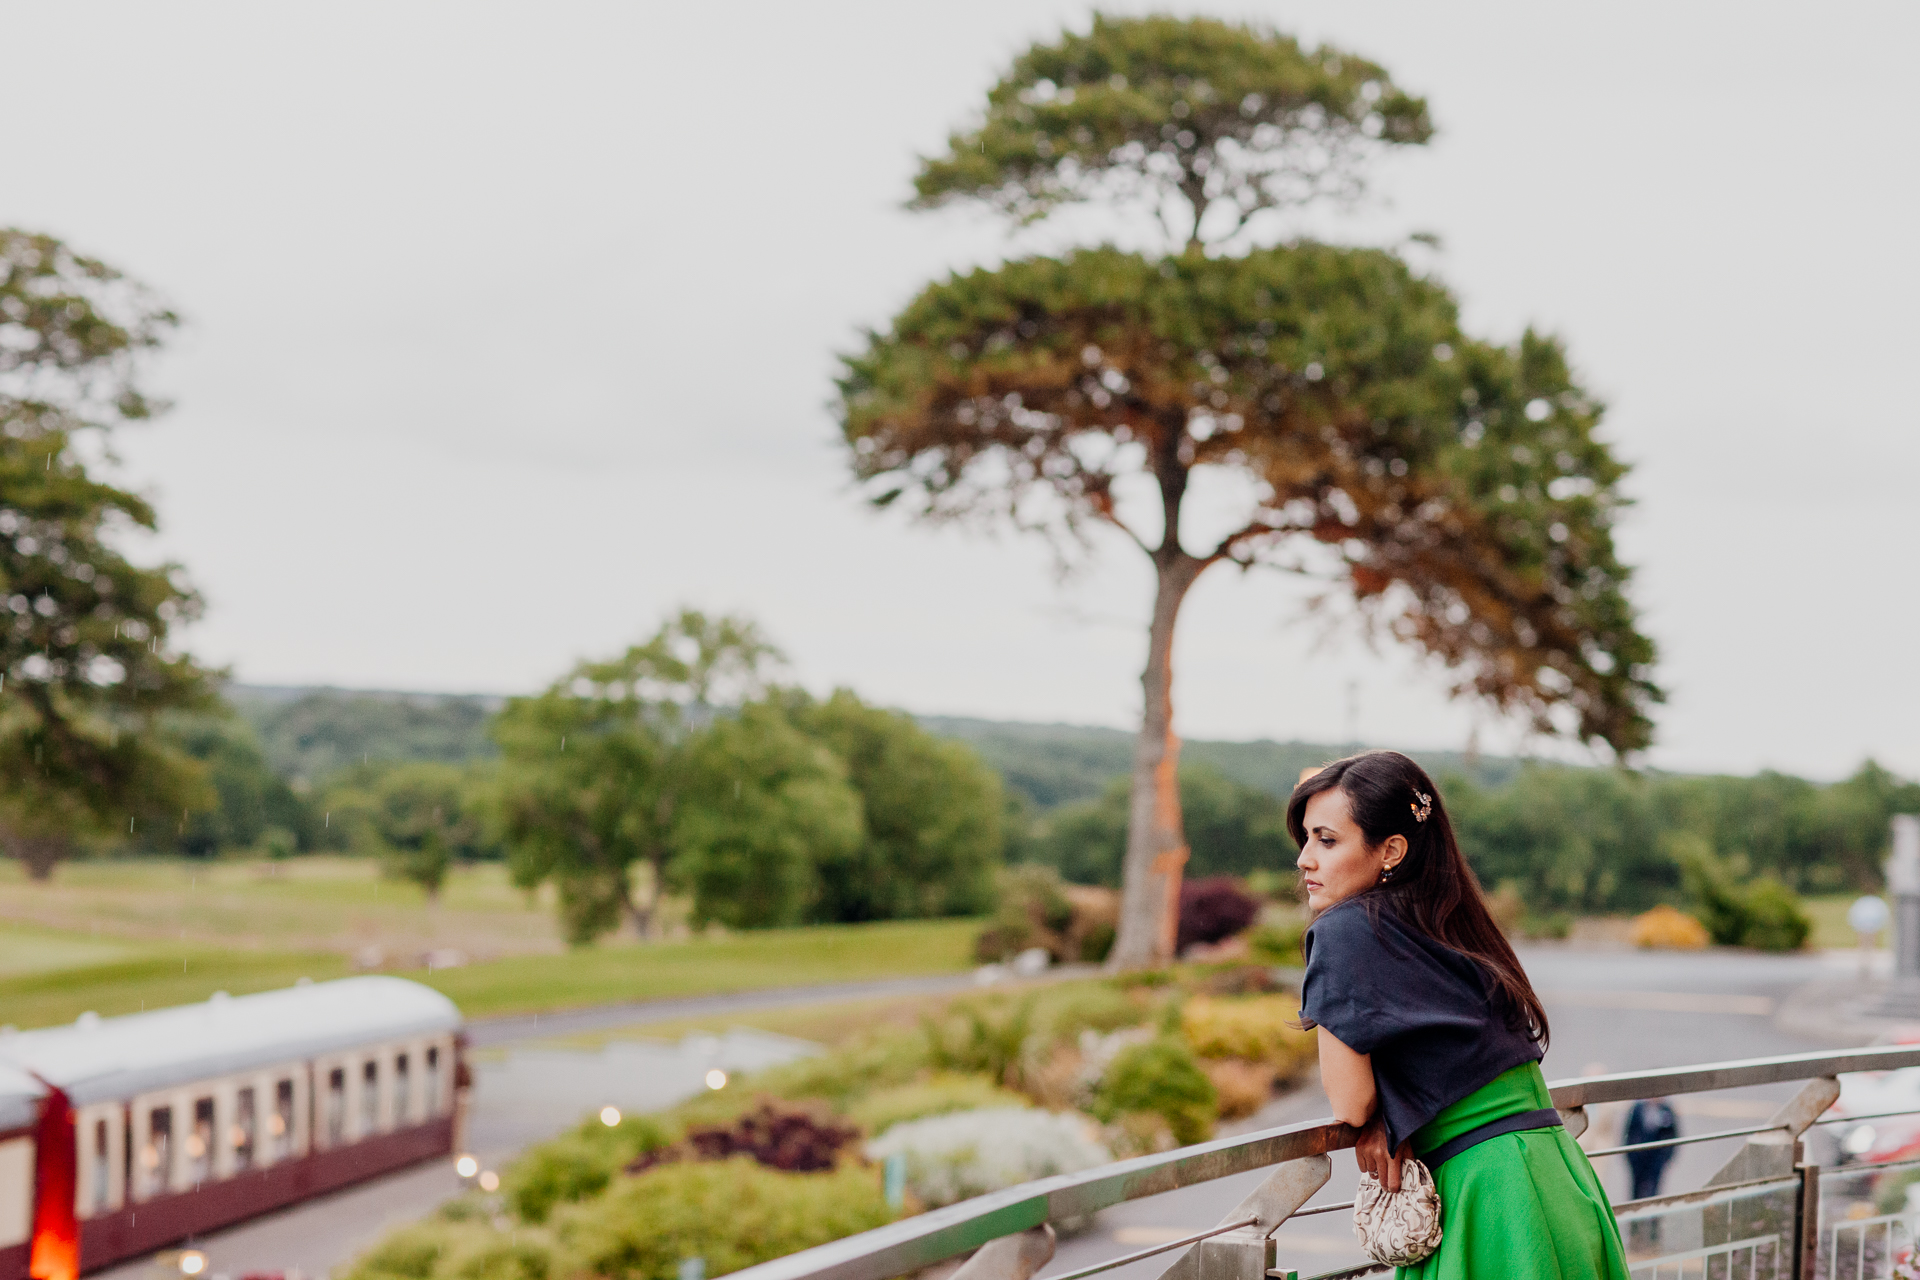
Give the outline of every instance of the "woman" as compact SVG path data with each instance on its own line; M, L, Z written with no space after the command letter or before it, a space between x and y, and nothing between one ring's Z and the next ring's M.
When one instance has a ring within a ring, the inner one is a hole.
M1433 1171L1443 1211L1443 1244L1429 1259L1396 1274L1421 1280L1629 1280L1623 1249L1609 1202L1584 1153L1559 1123L1539 1066L1549 1034L1545 1012L1463 859L1436 786L1408 756L1383 750L1340 760L1300 781L1288 803L1288 827L1302 850L1298 860L1314 919L1307 933L1302 1022L1318 1029L1321 1078L1337 1119L1362 1130L1355 1152L1360 1166L1397 1191L1402 1159L1417 1154Z

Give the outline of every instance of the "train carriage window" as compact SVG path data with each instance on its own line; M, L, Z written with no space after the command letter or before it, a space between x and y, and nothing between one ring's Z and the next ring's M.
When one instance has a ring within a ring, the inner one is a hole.
M331 1147L344 1143L347 1111L346 1098L346 1074L344 1068L335 1068L329 1074L325 1105L325 1132L327 1145Z
M141 1162L153 1191L157 1193L169 1190L173 1183L172 1136L173 1120L171 1107L158 1107L150 1112L147 1140L141 1152Z
M274 1109L267 1122L270 1139L270 1150L275 1161L283 1160L291 1156L294 1113L294 1083L292 1079L281 1079L276 1086Z
M96 1121L94 1128L94 1145L90 1194L90 1212L97 1214L105 1211L109 1206L109 1184L111 1169L109 1143L109 1122L104 1118Z
M429 1047L425 1054L425 1110L427 1119L438 1115L441 1109L440 1056L438 1047Z
M360 1133L365 1136L378 1130L379 1105L379 1066L377 1058L364 1062L362 1074Z
M247 1170L253 1166L256 1121L255 1100L255 1089L248 1087L237 1091L235 1099L235 1116L229 1135L234 1157L233 1164L235 1172Z
M212 1169L211 1159L215 1135L215 1101L211 1096L195 1100L192 1131L186 1137L186 1150L189 1160L188 1181L196 1185L209 1179Z
M393 1124L396 1128L407 1124L410 1118L410 1061L408 1053L395 1055L392 1084L393 1097L392 1112Z

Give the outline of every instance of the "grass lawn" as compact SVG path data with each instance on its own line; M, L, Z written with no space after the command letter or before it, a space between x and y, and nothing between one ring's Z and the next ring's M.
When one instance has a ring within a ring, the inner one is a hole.
M445 991L470 1017L540 1011L599 1003L959 971L969 968L977 921L943 920L763 931L649 944L626 942L558 955L519 955L433 972L402 968L390 970ZM215 989L241 994L290 985L302 976L323 980L352 972L347 955L323 950L217 948L193 943L112 941L34 926L3 925L0 933L0 989L0 1018L22 1029L70 1021L86 1010L108 1016L206 999Z
M372 859L314 855L282 861L153 859L73 862L60 866L49 883L31 883L14 860L0 861L0 921L46 926L91 938L198 944L212 947L353 953L372 946L386 952L396 964L411 964L425 950L451 947L477 958L563 951L550 900L514 889L499 863L455 869L437 903L430 903L418 887L382 878ZM0 951L0 973L8 968Z
M1802 899L1803 904L1814 923L1814 929L1807 946L1815 948L1858 948L1858 938L1846 920L1848 908L1862 895L1855 892L1833 895L1809 896ZM1888 931L1883 931L1880 938L1881 945L1891 945Z

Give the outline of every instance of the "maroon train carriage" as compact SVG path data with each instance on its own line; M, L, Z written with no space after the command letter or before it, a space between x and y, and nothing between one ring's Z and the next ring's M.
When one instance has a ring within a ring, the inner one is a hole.
M394 976L367 976L293 988L108 1019L88 1014L70 1026L0 1034L0 1280L64 1280L330 1190L457 1150L465 1099L460 1013L445 995Z

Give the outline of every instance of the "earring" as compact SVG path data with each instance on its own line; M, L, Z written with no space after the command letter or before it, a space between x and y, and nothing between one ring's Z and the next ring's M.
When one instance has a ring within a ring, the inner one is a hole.
M1389 882L1392 878L1396 869L1393 865L1383 866L1379 879L1379 882L1383 884Z

